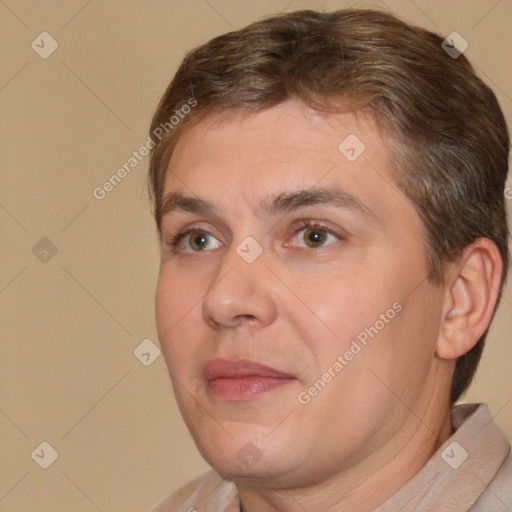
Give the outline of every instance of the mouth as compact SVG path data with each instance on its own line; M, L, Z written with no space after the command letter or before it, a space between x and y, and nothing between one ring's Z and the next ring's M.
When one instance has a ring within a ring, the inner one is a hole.
M245 401L253 399L261 395L286 385L296 380L293 376L253 361L245 360L232 360L214 359L206 364L203 373L208 393L215 398L228 401Z

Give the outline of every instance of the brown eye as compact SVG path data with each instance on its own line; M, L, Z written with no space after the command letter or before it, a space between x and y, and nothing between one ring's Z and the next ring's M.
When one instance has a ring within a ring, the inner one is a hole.
M191 234L189 238L189 244L191 248L195 251L200 251L207 247L208 241L207 236L208 235L202 232L196 232Z
M221 247L221 245L215 237L206 231L195 229L189 229L174 236L169 243L169 246L176 252L203 252L208 249ZM217 244L210 247L212 241L218 242Z
M304 234L303 238L304 238L306 244L311 247L316 247L324 243L327 237L326 231L315 228L309 228L304 230Z
M311 249L320 248L331 244L341 239L340 237L334 234L324 226L315 224L310 221L305 221L295 232L296 245L303 248Z

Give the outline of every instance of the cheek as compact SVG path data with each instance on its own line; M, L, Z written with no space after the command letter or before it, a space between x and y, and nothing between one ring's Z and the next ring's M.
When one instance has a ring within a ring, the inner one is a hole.
M418 275L398 267L396 263L387 265L366 265L354 266L351 271L320 279L312 286L302 285L299 293L306 297L310 308L328 329L322 328L324 343L317 343L318 339L312 327L307 328L304 319L300 320L307 330L312 350L317 356L317 362L324 366L332 359L352 348L354 352L358 352L349 366L385 368L386 378L394 380L395 370L407 374L416 371L419 364L423 373L430 363L431 353L437 335L436 320L439 299L427 285L417 287ZM355 340L362 349L352 345Z
M157 331L160 342L164 349L167 339L173 327L177 320L177 308L179 304L177 300L178 292L174 282L174 287L171 280L166 278L166 276L161 270L157 282L155 297L155 315Z
M182 360L190 360L194 349L194 337L188 330L199 324L201 318L196 318L200 313L200 303L201 293L188 276L186 280L180 279L179 274L161 269L158 279L155 296L155 316L158 336L165 360L169 370L183 368Z
M201 300L207 289L207 280L205 276L195 275L191 273L184 274L175 270L175 269L169 262L162 262L157 282L155 297L155 311L158 333L166 338L166 333L183 324L190 323L190 316L196 314L199 309Z
M434 363L434 352L438 334L440 307L440 299L423 284L410 295L403 296L400 305L401 310L385 326L375 338L369 340L364 356L364 364L374 372L374 383L393 403L395 394L400 396L407 403L416 403L419 395L425 392L425 386Z
M404 308L400 331L401 335L397 340L404 359L409 366L410 372L426 371L433 361L439 332L443 304L442 295L428 284L424 283L411 293L404 303Z
M312 308L322 320L324 324L334 334L333 339L338 339L340 343L356 336L366 328L372 325L378 320L380 315L390 308L396 299L396 295L383 283L380 275L372 276L365 272L358 272L356 268L350 272L327 277L313 287L303 289L303 295L308 297L308 303L312 304Z

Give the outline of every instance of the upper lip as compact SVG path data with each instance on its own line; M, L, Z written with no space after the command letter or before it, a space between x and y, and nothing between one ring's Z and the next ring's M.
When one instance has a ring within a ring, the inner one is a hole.
M213 359L206 364L203 373L206 381L213 380L219 378L265 377L284 378L294 378L290 375L279 371L275 369L257 362L243 359L233 360L217 359Z

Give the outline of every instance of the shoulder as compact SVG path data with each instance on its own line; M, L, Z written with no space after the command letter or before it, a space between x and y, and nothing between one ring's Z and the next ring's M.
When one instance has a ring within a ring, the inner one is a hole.
M200 506L201 510L205 510L205 505L213 505L221 502L226 503L227 501L234 500L237 496L236 488L234 483L223 479L219 474L212 470L203 474L188 482L173 492L148 512L194 512L196 508Z
M477 501L473 510L476 512L480 511L485 512L500 512L503 510L512 510L512 446L510 446L508 454L491 482L483 493L480 499Z

